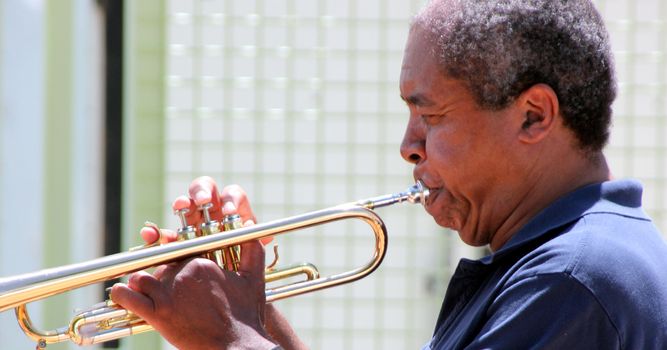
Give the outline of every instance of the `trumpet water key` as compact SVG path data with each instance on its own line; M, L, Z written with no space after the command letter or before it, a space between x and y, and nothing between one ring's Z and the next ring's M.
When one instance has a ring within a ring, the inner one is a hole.
M43 348L48 344L69 340L80 345L91 345L154 329L140 318L109 300L76 315L68 326L52 330L42 331L33 327L25 304L91 284L121 277L130 273L196 256L205 256L215 261L222 268L237 269L241 254L240 243L283 234L306 228L346 219L357 219L369 225L374 235L374 251L371 258L366 264L342 273L321 277L316 267L310 263L303 263L284 268L275 268L278 257L276 249L274 262L266 268L265 277L266 282L280 281L297 276L304 276L302 280L265 289L267 303L278 300L355 281L373 272L383 260L387 245L387 231L381 218L375 213L374 209L402 202L424 203L429 195L428 189L419 181L404 192L375 197L256 225L241 227L240 218L232 216L224 219L222 225L210 219L208 212L209 207L201 207L206 221L198 230L185 221L185 211L177 212L181 220L176 242L162 245L151 245L81 263L0 279L0 312L14 308L19 325L27 335L38 343L38 347Z

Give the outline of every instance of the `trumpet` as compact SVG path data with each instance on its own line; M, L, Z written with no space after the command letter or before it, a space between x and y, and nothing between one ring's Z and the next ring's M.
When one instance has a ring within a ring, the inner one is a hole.
M69 325L53 330L39 330L33 326L27 311L28 303L95 283L115 279L134 272L192 257L204 256L216 261L221 268L234 268L238 261L241 243L282 234L345 219L357 219L369 225L375 237L374 252L366 264L338 274L321 277L314 264L304 263L281 269L274 268L278 257L265 271L265 282L281 281L301 274L305 276L303 280L265 289L266 301L270 302L355 281L372 273L381 263L385 255L387 246L387 231L385 225L374 209L403 202L424 204L430 192L420 180L414 185L402 192L365 199L282 219L245 227L231 223L219 224L209 219L205 208L206 221L198 231L185 222L184 215L180 212L182 226L178 231L178 241L162 245L153 245L84 262L0 279L0 313L14 307L19 325L29 338L37 342L37 348L45 348L47 344L68 341L81 345L90 345L152 330L151 326L131 312L108 300L74 316ZM224 261L224 256L230 256L232 261Z

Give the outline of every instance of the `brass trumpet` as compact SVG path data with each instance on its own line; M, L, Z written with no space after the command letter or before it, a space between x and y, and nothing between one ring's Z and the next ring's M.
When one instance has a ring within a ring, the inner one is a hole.
M313 264L305 263L279 270L274 269L271 263L264 276L267 282L284 279L302 274L306 276L304 280L266 289L266 301L270 302L355 281L373 272L383 260L387 245L387 231L381 218L375 213L373 209L402 202L425 203L430 191L419 181L403 192L370 198L269 222L196 237L192 235L192 229L184 222L179 234L184 238L180 241L112 255L81 263L58 267L12 277L0 279L0 312L15 308L18 323L27 335L38 343L38 347L43 348L48 344L70 340L79 345L91 345L154 329L140 318L109 300L75 316L68 326L53 330L41 331L32 326L26 307L27 303L95 283L113 279L138 271L175 261L197 256L215 257L215 252L227 250L229 255L234 255L238 245L246 241L255 240L344 219L359 219L370 226L375 236L375 250L371 259L364 265L342 273L321 277ZM236 264L232 261L228 266Z

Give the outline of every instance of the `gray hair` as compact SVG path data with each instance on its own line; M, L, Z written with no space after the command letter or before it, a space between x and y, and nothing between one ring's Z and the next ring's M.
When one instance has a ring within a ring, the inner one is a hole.
M616 86L612 55L608 41L608 35L601 17L590 0L433 0L413 19L413 26L418 25L431 35L435 45L433 53L438 57L443 72L446 76L464 81L479 105L484 108L497 110L506 107L525 90L538 83L548 84L557 94L565 125L574 132L581 148L587 151L600 151L608 141L612 113L611 106L616 94Z

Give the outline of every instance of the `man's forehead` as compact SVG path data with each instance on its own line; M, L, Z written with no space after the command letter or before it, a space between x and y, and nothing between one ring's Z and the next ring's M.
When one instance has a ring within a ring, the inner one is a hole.
M435 65L437 60L435 53L433 40L426 34L422 28L417 27L410 30L405 49L401 69L401 79L405 76L412 76L419 74L425 70L430 70Z
M444 78L438 66L437 59L433 54L431 40L418 31L412 30L407 43L401 68L400 80L401 98L408 104L419 106L428 106L434 104L434 99L431 95L430 88L434 84L434 80Z

